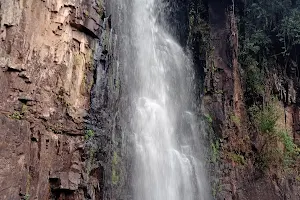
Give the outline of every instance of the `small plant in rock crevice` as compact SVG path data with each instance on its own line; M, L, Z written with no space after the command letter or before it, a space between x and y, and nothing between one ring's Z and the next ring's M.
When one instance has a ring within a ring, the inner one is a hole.
M241 123L241 121L239 117L235 115L231 115L230 117L231 121L237 125L240 125Z
M213 121L212 117L208 114L207 114L205 115L204 116L206 121L211 124Z
M103 3L104 5L103 0L98 0L97 2L98 6L98 10L97 8L98 13L102 19L104 12L104 7Z
M85 136L85 140L87 140L92 137L94 137L95 133L93 130L90 129L85 131L85 135L84 138Z
M12 119L19 120L22 120L24 116L23 117L23 113L22 115L19 111L16 111L14 112L10 115L8 116Z
M220 182L213 182L212 187L211 185L212 190L212 194L213 198L216 198L218 193L220 193L222 190L222 185L221 187Z
M242 166L246 164L246 161L244 156L239 153L229 152L227 155L230 160L234 162L234 163L239 165Z
M30 200L30 196L31 195L27 194L24 196L24 200Z
M211 143L211 161L214 163L216 163L219 157L220 151L220 145L219 140L215 140L217 141Z
M22 104L21 113L23 115L25 115L26 114L28 110L28 106L26 104Z
M78 66L80 66L84 64L84 56L83 58L82 54L78 53L75 53L73 58L73 62L75 67Z
M54 124L48 124L46 127L47 130L52 132L56 134L62 134L64 133L63 129L63 125L58 123Z
M31 182L32 178L30 174L28 172L26 180L26 193L24 197L24 200L29 200L30 198L30 193L29 195L31 184Z
M87 18L89 16L89 12L86 10L85 9L84 14Z
M119 163L119 159L120 159L117 153L118 152L114 152L113 154L112 163L112 181L113 185L117 185L120 179L119 173L118 172L118 168L117 170Z

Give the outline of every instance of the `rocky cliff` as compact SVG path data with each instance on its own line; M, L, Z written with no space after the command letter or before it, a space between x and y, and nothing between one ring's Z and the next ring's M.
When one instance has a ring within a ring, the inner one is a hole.
M211 151L211 155L208 159L210 163L212 194L215 199L243 199L247 200L291 199L295 200L300 198L300 186L298 170L299 162L298 133L298 106L297 95L298 75L292 72L298 70L297 62L299 54L295 53L299 47L296 45L292 47L290 56L280 57L282 53L280 34L279 28L286 19L281 18L282 8L289 12L295 7L295 2L286 1L284 5L276 7L281 1L276 2L238 1L207 1L191 1L190 8L190 29L189 44L193 50L195 63L199 63L196 68L204 77L199 76L203 91L202 106L210 133L209 144ZM290 17L289 22L294 29L296 25L292 25L294 18ZM259 21L262 15L265 20ZM291 4L291 8L287 8Z
M95 80L94 75L94 67L97 59L94 55L100 48L101 33L105 30L103 1L88 1L72 0L0 0L0 80L1 87L0 96L0 156L0 199L23 199L99 199L101 191L99 184L102 174L92 166L94 151L86 148L85 141L94 136L94 131L86 127L85 120L88 116L90 105L90 93Z

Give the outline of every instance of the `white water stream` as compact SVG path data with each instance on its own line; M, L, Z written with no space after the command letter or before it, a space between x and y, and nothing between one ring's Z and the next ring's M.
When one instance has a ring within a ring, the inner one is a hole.
M125 58L124 64L126 69L134 72L126 77L136 84L130 90L134 107L131 122L131 128L134 133L134 141L135 145L133 183L135 200L208 200L209 198L204 167L200 137L201 133L197 119L191 110L193 102L193 83L194 75L192 64L180 45L166 32L164 16L164 10L169 7L160 0L131 0L128 5L125 0L116 0L128 17L123 19L123 29L127 30L122 37L127 40L121 48Z

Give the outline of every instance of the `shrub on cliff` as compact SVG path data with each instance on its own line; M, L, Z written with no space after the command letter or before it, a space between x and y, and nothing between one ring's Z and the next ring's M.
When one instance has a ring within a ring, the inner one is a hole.
M295 160L298 155L299 149L292 139L290 131L279 126L279 122L280 112L278 106L278 100L272 99L265 107L253 106L249 109L254 126L257 128L259 135L258 135L260 146L256 161L259 168L263 169L275 167L278 168L288 167L293 164Z

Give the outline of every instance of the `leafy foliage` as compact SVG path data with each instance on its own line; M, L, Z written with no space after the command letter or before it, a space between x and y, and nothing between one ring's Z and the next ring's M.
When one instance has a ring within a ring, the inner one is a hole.
M86 130L85 135L85 140L87 140L95 135L95 132L93 130L89 129L90 130Z
M279 116L276 111L276 109L273 102L262 109L257 106L253 106L249 109L252 114L252 116L254 119L255 123L262 134L271 134L275 132L275 126Z
M231 160L235 163L239 165L245 165L246 163L245 157L242 155L238 153L230 152L228 152L227 156L228 156L230 160Z
M212 150L211 161L214 163L216 163L219 157L220 149L220 145L219 140L215 140L217 141L211 143L211 152Z
M243 69L246 89L245 96L246 102L249 109L250 118L260 136L258 136L264 143L258 151L256 162L262 170L273 166L280 167L292 165L299 152L297 145L294 143L290 132L278 126L279 114L275 100L267 101L268 97L276 91L267 92L273 86L266 87L265 81L272 75L274 69L284 76L290 76L290 71L297 71L290 68L299 66L300 54L300 0L266 0L264 1L250 0L244 2L244 7L237 8L241 10L239 18L239 60Z
M246 70L246 82L247 88L246 88L248 93L254 95L262 95L264 92L264 72L257 67L257 63L255 60L253 64L249 64L247 69Z
M112 183L115 185L117 185L120 179L120 177L118 171L118 166L120 159L117 153L118 152L114 152L113 154L112 163Z
M282 49L284 52L284 54L289 55L289 53L291 49L294 45L300 44L300 12L299 8L297 8L291 10L288 15L287 15L283 18L279 27L278 33L277 36L279 39L279 41L283 43L283 45Z
M18 120L22 120L23 118L23 116L20 112L16 111L10 115L10 118L13 119Z
M242 24L240 27L240 61L242 65L246 70L250 67L256 66L262 72L274 67L274 62L285 67L290 63L298 60L299 54L297 54L297 48L299 48L300 40L300 0L268 0L262 1L250 0L245 3L244 16L240 16Z
M249 110L250 114L251 113L254 124L256 126L264 141L262 148L258 153L259 154L256 161L260 169L265 169L271 166L283 167L287 167L293 163L298 155L299 150L297 146L293 141L288 130L283 130L278 127L277 124L279 117L278 111L276 105L277 101L273 99L270 103L263 108L259 108L258 106L252 106Z

